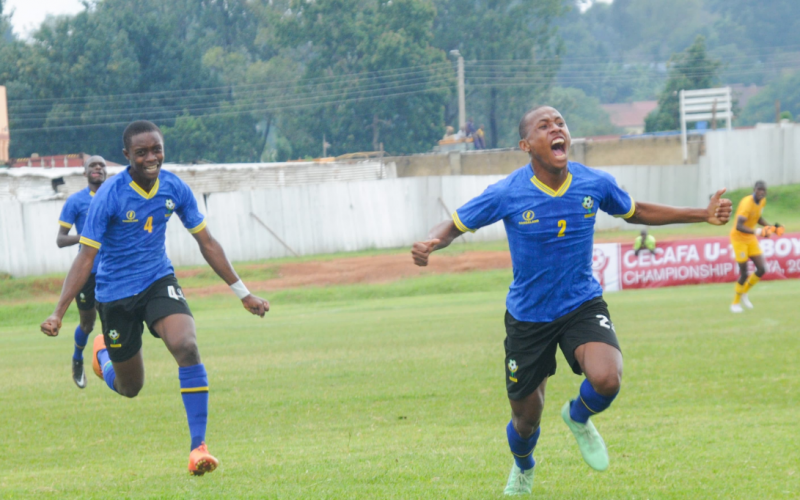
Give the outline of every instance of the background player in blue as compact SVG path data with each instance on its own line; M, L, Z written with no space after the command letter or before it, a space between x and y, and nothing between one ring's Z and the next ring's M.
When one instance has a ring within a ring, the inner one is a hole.
M262 317L269 309L268 302L250 294L235 272L217 241L210 235L190 188L175 175L161 169L164 158L163 134L154 123L143 121L130 123L123 134L124 152L131 165L105 183L95 196L80 241L83 245L66 278L61 296L54 312L40 327L49 336L56 336L70 301L90 274L98 250L102 247L103 255L97 274L96 294L104 332L94 339L93 371L113 390L126 397L135 397L144 385L144 368L141 350L144 322L153 335L162 339L179 366L179 379L191 437L189 471L197 476L213 471L219 463L208 451L205 442L208 407L208 378L199 354L194 321L165 250L166 225L175 213L197 241L203 256L218 275L229 285L249 312Z
M78 244L88 214L90 202L98 189L107 178L106 161L100 156L95 155L87 158L84 162L84 176L87 177L88 187L71 195L63 206L59 221L59 230L56 242L58 247L61 248ZM79 312L80 321L74 332L74 351L72 361L72 378L78 388L85 388L86 382L83 359L83 350L86 345L89 335L93 330L96 319L95 296L95 275L99 262L97 258L91 271L91 275L75 297L75 301ZM69 233L74 224L77 234L71 236Z
M457 210L451 220L440 223L429 232L429 240L415 243L411 252L416 265L426 266L432 251L446 247L461 234L503 220L508 238L513 268L513 280L507 297L505 357L506 384L512 415L506 430L510 449L515 460L505 490L509 495L531 493L534 467L533 453L539 434L547 380L556 370L556 351L558 344L573 371L586 377L575 400L565 402L561 416L575 437L585 461L597 471L608 468L608 455L604 442L589 418L609 407L619 391L622 371L622 355L600 286L591 273L594 225L598 209L633 223L653 225L700 222L722 225L728 221L731 211L731 200L721 199L724 189L714 194L707 208L679 208L634 201L609 174L567 160L571 138L563 117L552 107L542 106L529 111L520 122L520 148L530 155L531 163L517 170Z

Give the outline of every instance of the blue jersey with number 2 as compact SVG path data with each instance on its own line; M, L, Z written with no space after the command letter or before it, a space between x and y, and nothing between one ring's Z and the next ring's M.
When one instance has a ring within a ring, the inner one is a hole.
M503 219L508 239L513 268L513 279L507 298L507 309L515 319L528 322L550 322L572 311L585 302L602 294L602 289L592 274L593 235L596 216L599 209L612 215L627 218L633 216L635 205L630 195L619 187L610 174L569 161L567 178L557 192L551 189L537 179L530 164L515 171L502 181L490 186L480 195L459 208L453 215L454 222L461 231L473 231Z
M165 242L166 224L176 213L184 225L193 235L206 227L205 220L188 185L172 173L162 170L154 186L149 193L144 192L131 178L128 168L104 183L97 192L91 205L80 243L103 250L103 257L96 275L96 297L99 302L108 302L132 296L141 292L157 280L174 272L166 252Z

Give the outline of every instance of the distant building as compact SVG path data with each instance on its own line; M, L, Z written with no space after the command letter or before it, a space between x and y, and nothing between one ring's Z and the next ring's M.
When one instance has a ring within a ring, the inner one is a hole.
M645 128L645 119L648 114L657 108L657 101L637 101L629 103L605 104L601 105L604 110L609 114L611 123L623 129L627 135L643 133Z

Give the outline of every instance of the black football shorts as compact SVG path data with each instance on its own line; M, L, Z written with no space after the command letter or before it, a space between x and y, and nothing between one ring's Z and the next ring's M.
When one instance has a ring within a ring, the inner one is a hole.
M507 336L504 343L505 349L505 368L508 397L513 400L521 400L535 391L544 379L556 373L556 352L558 345L575 374L582 374L581 368L574 355L575 350L581 345L591 342L601 342L620 349L606 303L602 297L597 297L584 303L573 311L551 322L538 323L518 321L506 310L505 323Z
M92 273L78 294L75 299L78 309L82 311L86 311L95 308L95 298L96 274Z
M158 338L157 334L153 329L153 324L160 319L175 314L185 314L191 316L191 312L181 289L174 275L169 275L156 281L143 291L133 296L106 303L98 303L104 338L110 359L115 362L126 361L138 353L142 345L143 323L146 323L151 334Z

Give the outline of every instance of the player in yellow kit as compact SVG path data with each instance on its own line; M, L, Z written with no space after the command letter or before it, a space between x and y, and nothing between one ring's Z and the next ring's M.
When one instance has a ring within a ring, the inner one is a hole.
M735 286L735 294L733 302L730 307L732 313L743 313L742 305L750 310L754 307L747 297L748 292L760 279L766 271L765 261L757 239L758 236L769 237L773 234L783 235L783 227L779 224L772 226L767 223L761 215L766 203L767 188L765 182L759 181L754 184L753 194L747 196L740 201L734 218L736 225L731 229L730 237L735 257L740 269L740 277ZM752 260L756 267L755 273L748 278L748 260Z

